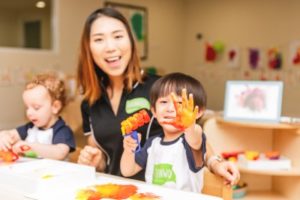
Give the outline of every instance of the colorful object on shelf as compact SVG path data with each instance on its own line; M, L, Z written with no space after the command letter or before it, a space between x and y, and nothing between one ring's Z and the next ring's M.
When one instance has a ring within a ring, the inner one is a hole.
M138 144L138 146L135 152L141 151L140 150L141 148L140 143L138 138L138 134L136 130L140 127L146 124L150 121L150 117L147 112L146 110L140 110L139 112L134 114L134 115L129 117L121 122L121 131L124 137L130 136L136 140Z
M267 151L269 152L265 152L265 156L269 159L272 160L276 160L280 159L280 153L277 151Z
M111 199L124 199L141 200L145 199L150 200L155 200L159 199L159 197L153 194L149 193L137 193L138 188L134 185L126 185L109 183L107 184L95 185L88 187L89 188L79 190L76 195L76 200L96 200L108 198Z
M268 55L268 64L270 69L280 69L282 66L282 55L278 50L277 48L271 48L270 50L269 48Z
M175 94L173 92L171 95L174 105L176 112L176 117L174 121L166 124L170 124L174 126L179 129L183 130L195 123L199 110L198 106L195 106L194 108L194 101L193 97L189 97L189 99L188 100L186 88L185 90L184 88L182 91L182 103L180 104Z
M224 152L222 153L222 157L226 160L230 161L235 162L237 161L238 157L239 154L243 154L245 152L243 151L235 151L233 152Z
M0 159L1 159L5 162L14 162L14 161L18 160L19 156L11 150L8 151L0 150Z
M241 198L245 196L247 192L247 184L242 182L240 182L236 185L232 186L233 192L232 196L234 200L235 199Z
M279 159L270 159L265 156L263 155L265 154L261 154L258 156L254 155L250 155L254 157L247 158L245 157L247 156L242 154L238 156L238 165L241 167L251 170L268 170L266 171L274 170L290 170L292 165L291 166L291 161L289 158L282 156L279 157Z
M260 153L257 151L245 151L245 155L246 159L251 160L257 160L259 157Z

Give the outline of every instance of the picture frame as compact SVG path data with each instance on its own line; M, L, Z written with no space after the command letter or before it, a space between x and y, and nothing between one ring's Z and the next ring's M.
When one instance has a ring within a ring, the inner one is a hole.
M244 121L263 122L276 123L280 121L282 103L283 83L282 81L227 81L226 85L224 107L224 119L230 121Z
M118 3L107 1L105 3L104 1L104 6L108 7L112 7L116 9L124 15L127 20L129 24L135 40L136 42L137 49L140 56L141 60L146 60L148 56L148 23L147 25L148 17L148 13L146 8L145 7L127 4Z

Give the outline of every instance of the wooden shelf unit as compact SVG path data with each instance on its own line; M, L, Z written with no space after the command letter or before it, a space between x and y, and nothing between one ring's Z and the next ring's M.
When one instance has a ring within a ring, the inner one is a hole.
M249 168L239 166L239 168L240 172L245 173L261 175L265 175L278 176L299 176L300 178L300 169L297 169L293 167L291 170L257 170L247 169Z
M213 117L205 120L203 128L209 142L216 152L220 153L224 152L252 150L262 152L270 151L271 150L278 151L283 155L292 160L292 169L287 171L275 170L253 170L242 167L239 168L241 173L242 179L244 181L248 184L248 193L242 200L266 200L264 199L276 200L286 199L291 200L298 200L300 196L300 159L299 155L300 149L300 126L280 123L263 123L247 122L227 121L220 117Z
M240 199L241 200L287 200L287 198L279 194L275 193L271 191L252 191L248 192L246 196Z

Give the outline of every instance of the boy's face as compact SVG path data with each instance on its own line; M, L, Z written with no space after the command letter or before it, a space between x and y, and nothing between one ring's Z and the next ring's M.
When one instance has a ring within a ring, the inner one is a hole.
M176 117L176 111L171 95L164 97L159 97L156 102L155 105L155 109L152 108L152 112L153 114L156 118L158 122L162 127L164 130L164 132L178 132L179 130L172 125L167 123L170 123L174 121ZM180 96L177 96L177 100L180 104L182 100Z
M57 118L57 115L60 109L60 105L52 101L51 97L48 91L44 86L39 85L31 89L26 89L23 93L23 100L26 107L26 115L31 122L37 127L46 129L51 127L55 122Z

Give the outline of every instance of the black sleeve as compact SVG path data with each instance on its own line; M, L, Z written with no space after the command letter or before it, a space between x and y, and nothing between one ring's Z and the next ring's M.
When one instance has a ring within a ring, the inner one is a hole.
M65 144L70 147L70 152L71 152L75 151L76 147L75 139L72 130L67 126L65 126L61 128L54 134L53 143L54 144Z
M199 167L196 166L195 159L191 148L185 139L184 137L183 144L186 150L186 154L188 161L189 169L195 173L196 173L204 167L204 160L205 160L204 156L206 153L206 136L204 132L203 131L202 138L202 143L200 148L201 150L201 155L203 162L203 164Z
M83 100L85 101L82 101L81 105L81 109L82 121L83 129L84 133L87 133L91 131L90 126L90 109L87 101Z
M29 122L29 123L26 124L18 127L16 129L19 135L22 140L25 140L27 136L27 133L28 129L33 127L33 124Z

